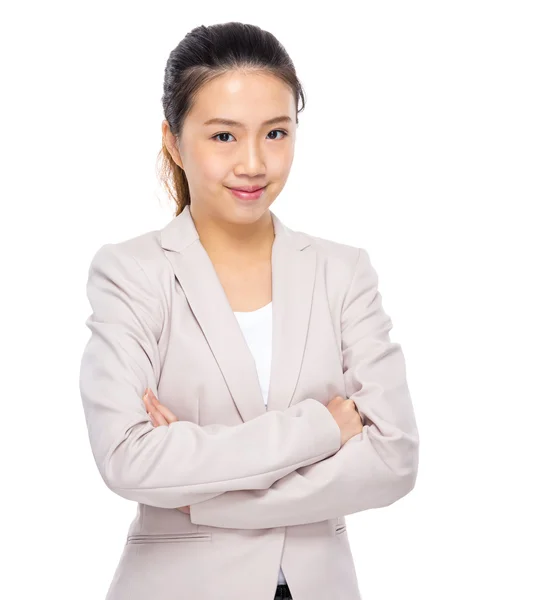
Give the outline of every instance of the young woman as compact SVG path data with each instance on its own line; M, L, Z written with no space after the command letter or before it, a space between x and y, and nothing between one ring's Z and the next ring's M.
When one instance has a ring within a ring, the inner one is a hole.
M177 205L176 215L165 227L116 244L104 244L91 260L87 290L93 313L85 323L92 332L81 361L80 387L93 456L108 488L139 504L107 595L108 600L244 599L357 600L361 598L346 529L345 515L392 504L412 490L417 476L419 439L400 345L390 340L391 318L383 311L377 276L366 250L295 231L283 224L269 208L285 186L293 160L300 99L305 100L290 57L273 35L257 27L234 22L193 29L171 53L164 73L162 176Z

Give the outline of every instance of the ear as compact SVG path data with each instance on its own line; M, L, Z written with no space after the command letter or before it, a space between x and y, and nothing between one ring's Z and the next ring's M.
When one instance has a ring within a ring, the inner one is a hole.
M178 147L178 142L177 138L173 135L171 131L167 120L162 120L162 135L163 141L174 162L183 170L183 166L181 158Z

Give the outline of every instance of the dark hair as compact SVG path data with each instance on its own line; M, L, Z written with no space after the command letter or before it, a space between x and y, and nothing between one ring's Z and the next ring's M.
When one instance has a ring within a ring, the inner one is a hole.
M283 46L271 33L254 25L237 22L229 22L207 26L202 25L191 30L170 53L165 69L162 101L165 118L173 135L179 136L185 117L191 108L197 93L204 84L232 70L241 69L250 69L269 73L278 77L292 89L295 97L297 113L304 109L305 96L300 82L297 77L293 63ZM164 187L177 206L175 216L179 215L191 201L188 183L185 173L173 160L164 142L156 160L161 162L157 172ZM299 97L302 102L302 109L298 108Z

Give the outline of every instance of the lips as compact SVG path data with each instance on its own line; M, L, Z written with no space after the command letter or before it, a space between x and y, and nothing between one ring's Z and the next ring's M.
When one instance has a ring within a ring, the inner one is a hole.
M262 197L265 192L266 187L249 186L248 188L228 188L235 197L239 199L239 201L243 201L246 203L257 200ZM251 189L255 191L246 191L246 189Z
M238 191L251 193L259 190L264 188L266 186L248 186L246 187L235 187L229 188Z

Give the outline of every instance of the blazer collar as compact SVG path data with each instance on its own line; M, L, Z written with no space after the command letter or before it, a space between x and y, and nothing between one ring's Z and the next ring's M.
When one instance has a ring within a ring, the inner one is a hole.
M188 205L183 211L165 226L160 233L161 245L184 292L190 308L199 324L223 375L230 393L243 420L248 421L266 412L254 359L212 263L200 240ZM294 231L284 225L271 210L275 236L272 248L272 310L273 317L271 374L267 410L283 410L291 406L302 363L308 330L316 271L316 255L309 236L301 232Z

